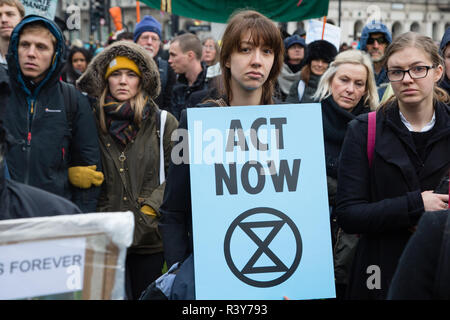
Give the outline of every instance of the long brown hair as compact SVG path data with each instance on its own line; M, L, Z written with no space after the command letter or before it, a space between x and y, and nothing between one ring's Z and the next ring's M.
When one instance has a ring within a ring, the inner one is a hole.
M225 30L222 40L222 45L220 53L220 62L224 86L223 87L224 93L227 97L228 101L232 100L233 95L231 87L231 70L225 65L230 58L231 54L239 49L242 35L250 29L252 42L257 46L262 43L270 47L274 53L274 62L272 68L266 81L263 85L262 95L260 105L273 104L273 95L275 82L282 68L284 55L284 44L279 30L271 20L258 12L249 10L239 11L231 17Z
M397 52L407 48L416 48L422 50L430 59L434 67L440 65L444 67L444 62L442 57L440 56L438 47L431 38L414 32L407 32L397 37L386 49L383 61L383 65L387 70L387 62L392 55ZM437 101L446 103L450 103L450 98L446 91L438 87L437 83L435 83L433 93L433 104ZM394 94L379 107L384 108L397 100L396 96Z

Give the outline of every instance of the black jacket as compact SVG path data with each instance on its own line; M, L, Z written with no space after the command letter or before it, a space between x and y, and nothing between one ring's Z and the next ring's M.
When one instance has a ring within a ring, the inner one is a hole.
M190 169L188 163L174 164L173 159L174 155L172 155L169 166L168 175L162 204L159 209L161 216L159 223L159 229L161 233L163 241L165 260L169 269L174 263L183 261L193 252L192 231L192 216L190 178ZM187 130L187 114L186 110L182 110L178 129L183 129ZM175 143L184 143L187 148L187 144L183 139L182 134L180 137ZM183 159L183 149L182 149L178 155Z
M171 105L172 93L173 87L176 81L176 74L173 70L169 64L167 60L163 59L159 53L154 59L158 67L158 70L160 74L161 86L161 91L159 96L154 99L155 102L161 110L166 110L171 112Z
M161 216L159 223L159 229L162 236L164 248L164 254L168 268L177 262L183 261L193 252L192 225L191 190L190 185L190 170L189 163L184 163L172 162L176 158L183 159L184 153L187 149L180 148L179 153L171 155L163 202L159 209ZM181 131L187 130L187 114L186 110L182 110L178 130ZM181 133L175 143L178 146L188 147L187 141L182 140L186 137ZM214 103L203 103L196 107L217 107L218 105Z
M75 188L68 181L68 167L94 165L100 168L100 154L94 117L88 99L77 90L74 90L77 102L76 111L72 117L72 126L70 127L61 84L59 80L61 70L63 66L64 40L60 29L51 21L39 16L30 15L17 25L12 34L8 54L9 77L12 91L9 99L9 103L5 108L5 126L17 142L8 153L7 158L8 167L13 180L43 189L52 193L62 196L79 204L86 203L95 209L97 193ZM19 67L18 58L18 47L19 35L24 26L34 21L42 21L56 38L57 42L54 59L44 79L38 85L32 85L23 75Z
M427 140L426 158L424 162L418 156L411 134L400 120L398 106L394 105L386 110L379 110L377 114L376 137L372 166L369 170L367 155L367 115L362 115L350 122L342 149L338 174L338 184L336 212L339 224L345 232L361 234L350 277L349 290L349 298L360 299L385 299L389 286L400 256L411 235L411 227L415 226L425 209L420 192L435 189L443 176L448 173L450 165L450 107L442 103L435 103L436 120L431 137ZM381 289L369 289L366 284L371 274L366 272L369 266L378 266L381 271Z
M173 87L172 94L171 108L170 110L173 115L180 121L181 112L183 109L193 107L204 100L209 94L208 82L206 78L207 70L207 66L202 62L202 72L198 76L195 82L189 87L188 81L183 74L179 75L177 80Z
M426 212L421 218L414 234L408 243L399 261L398 267L393 278L388 295L388 300L431 300L444 299L448 300L450 297L450 285L449 278L450 274L449 227L449 210L444 211Z
M74 204L66 199L42 190L13 181L9 180L0 179L0 220L25 218L72 214L81 213L80 209Z
M332 178L337 179L338 162L348 123L359 115L370 111L370 108L365 106L363 101L360 101L356 107L350 112L338 106L331 96L321 102L323 128L326 165L327 176L331 176Z

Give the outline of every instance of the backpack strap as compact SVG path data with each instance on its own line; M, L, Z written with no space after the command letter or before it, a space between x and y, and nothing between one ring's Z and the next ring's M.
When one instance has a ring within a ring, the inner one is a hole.
M376 111L375 111L368 113L368 125L367 146L367 153L369 165L369 169L370 168L372 167L373 155L375 146L376 128Z
M60 81L62 92L64 99L64 106L66 113L66 115L70 133L72 133L73 124L73 120L77 111L77 106L78 108L76 96L75 87L63 81Z

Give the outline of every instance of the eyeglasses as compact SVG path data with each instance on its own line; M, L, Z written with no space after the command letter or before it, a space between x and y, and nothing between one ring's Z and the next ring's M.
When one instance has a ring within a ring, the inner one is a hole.
M146 41L148 41L150 38L152 41L153 42L158 42L160 41L159 37L155 36L143 35L143 36L139 38L139 40Z
M388 70L387 73L388 79L392 82L401 81L403 80L406 73L408 73L411 78L414 79L418 79L426 77L428 73L428 70L431 69L435 68L435 66L415 66L407 70L401 70L397 69L393 70Z
M211 45L204 45L203 47L204 49L215 50L215 47Z
M379 42L377 43L380 44L387 44L388 42L386 38L385 37L375 38L369 37L366 43L366 44L370 45L374 44L375 41Z

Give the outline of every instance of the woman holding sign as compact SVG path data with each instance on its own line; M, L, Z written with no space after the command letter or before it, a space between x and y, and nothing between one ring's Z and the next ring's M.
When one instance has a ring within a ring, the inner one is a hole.
M410 32L397 37L387 48L384 62L394 95L381 106L376 113L376 126L372 126L372 118L364 115L350 122L342 149L338 176L339 180L336 212L339 224L346 233L359 234L359 240L350 276L348 295L349 299L385 299L399 259L422 214L426 211L436 211L448 208L448 195L435 193L441 179L448 176L450 164L450 108L447 104L450 97L436 85L444 73L443 62L437 47L431 38ZM369 121L374 140L370 139L368 144Z
M84 74L80 78L77 83L80 89L96 99L97 103L94 110L96 114L105 180L98 203L98 211L103 212L132 211L135 216L134 241L127 253L126 270L127 295L129 299L138 299L142 291L161 274L163 263L163 247L161 237L157 229L159 214L159 207L162 201L165 186L164 179L168 165L172 145L170 137L177 125L177 120L170 114L161 112L153 100L160 92L160 81L157 66L143 48L128 41L120 41L111 45L95 57Z
M280 72L283 62L283 41L278 29L271 20L255 11L241 11L234 15L229 22L223 36L220 57L224 87L223 97L219 100L207 103L201 106L238 106L274 104L273 98L274 84ZM160 228L163 238L165 256L168 267L177 262L183 261L192 254L192 219L189 168L189 163L175 164L176 160L172 156L169 172L163 203L160 209L162 216L160 222ZM192 264L185 262L182 267L186 265L186 272L180 269L176 277L171 298L194 299ZM181 115L179 129L187 129L186 110ZM190 283L190 285L184 284L183 290L178 290L178 280Z
M336 191L337 191L337 176L339 157L347 128L348 123L359 115L376 109L378 105L378 96L371 59L368 55L359 50L347 50L337 55L321 79L314 98L321 101L323 127L329 204L331 209L334 251L334 260L337 297L341 298L345 290L348 275L347 275L356 242L355 236L346 234L341 230L337 228L334 212Z

